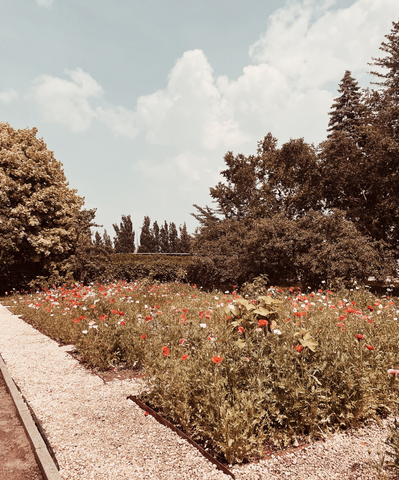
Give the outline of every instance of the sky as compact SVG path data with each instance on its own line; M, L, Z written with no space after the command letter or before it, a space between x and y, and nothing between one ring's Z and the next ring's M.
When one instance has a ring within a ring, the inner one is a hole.
M373 78L367 73L372 57L385 56L378 48L399 17L399 0L207 0L36 0L0 0L0 122L6 122L16 129L34 127L63 166L69 185L85 198L85 208L97 208L96 219L114 237L113 223L119 223L122 215L131 215L138 239L145 215L158 223L173 222L178 226L185 222L192 233L199 223L189 214L197 212L192 204L213 206L208 190L222 180L223 157L228 151L248 155L256 152L257 144L270 131L282 145L291 138L302 138L316 145L325 139L329 112L345 70L350 70L361 87L369 87Z

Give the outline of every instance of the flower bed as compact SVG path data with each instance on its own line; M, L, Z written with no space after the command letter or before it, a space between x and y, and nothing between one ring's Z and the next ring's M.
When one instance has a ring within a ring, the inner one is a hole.
M66 344L73 343L88 366L106 369L124 362L132 366L144 365L146 373L142 398L160 410L164 416L229 463L240 462L272 450L318 438L395 410L395 402L398 398L394 375L387 374L398 365L398 314L396 302L388 296L377 298L364 289L335 292L325 290L301 292L293 288L284 290L272 287L256 298L244 298L234 293L205 293L193 286L174 283L162 284L116 282L106 285L61 287L31 295L14 294L7 300L23 318L41 331Z

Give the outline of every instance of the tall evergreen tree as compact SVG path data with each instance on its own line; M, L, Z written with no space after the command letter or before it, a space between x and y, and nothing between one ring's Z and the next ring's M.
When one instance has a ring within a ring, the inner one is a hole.
M169 242L169 230L167 222L165 221L160 230L160 252L163 253L170 253Z
M192 241L192 237L188 233L186 224L184 221L183 227L179 227L180 233L179 244L181 253L190 253Z
M134 253L135 249L135 233L133 229L133 224L130 215L122 215L122 220L119 226L116 224L112 224L115 231L114 243L115 253Z
M144 218L143 225L141 230L140 239L140 245L138 251L138 253L150 253L154 251L154 247L153 236L152 238L150 227L151 221L149 216L145 216Z
M344 76L339 85L338 92L342 94L333 100L334 102L329 113L330 118L327 131L331 133L327 134L327 138L331 138L334 132L339 132L345 133L355 141L360 141L360 133L359 129L363 126L367 110L362 100L362 93L357 81L352 76L350 71L346 69Z
M160 230L157 222L156 220L153 224L153 226L151 229L151 234L153 243L153 247L152 252L157 253L161 252L160 251Z
M170 253L180 253L180 249L178 233L176 226L174 222L170 222L172 223L169 223L169 249Z
M366 155L372 160L373 166L371 181L372 185L372 194L373 205L369 212L370 223L369 230L374 238L385 240L394 248L399 248L399 111L399 22L393 22L391 32L384 37L388 40L381 43L380 50L386 54L383 58L373 58L372 67L378 67L378 71L373 69L370 73L376 77L376 81L371 83L378 85L380 89L373 92L369 97L369 103L373 111L372 122L367 128L367 144Z

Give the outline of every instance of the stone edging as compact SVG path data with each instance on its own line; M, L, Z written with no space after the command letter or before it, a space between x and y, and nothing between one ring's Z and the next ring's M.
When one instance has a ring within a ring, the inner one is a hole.
M0 370L5 382L7 389L11 396L17 412L29 440L39 467L45 480L62 480L57 468L49 452L43 439L38 430L29 410L10 375L1 355L0 356Z

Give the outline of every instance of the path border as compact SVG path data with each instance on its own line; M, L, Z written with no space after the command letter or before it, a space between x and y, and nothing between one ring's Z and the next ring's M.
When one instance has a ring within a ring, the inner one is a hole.
M47 448L46 444L41 435L32 417L28 407L17 387L10 375L1 354L0 355L0 370L5 382L7 390L11 396L17 412L30 443L37 462L45 480L62 480L56 465Z

